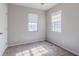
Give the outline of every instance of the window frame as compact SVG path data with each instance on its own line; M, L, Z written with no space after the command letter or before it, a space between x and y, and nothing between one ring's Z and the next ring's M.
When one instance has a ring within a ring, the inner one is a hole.
M54 12L51 14L51 31L53 31L53 32L61 32L61 16L62 16L62 11L61 10ZM55 17L59 17L60 19L59 20L56 18L57 20L53 19L52 17L56 16ZM56 24L57 28L55 28L55 25L53 23L55 23ZM58 27L58 25L60 21L60 25ZM57 29L56 31L55 29ZM55 22L57 22L55 23ZM59 27L60 26L60 28ZM59 16L60 16L60 17ZM57 24L56 23L57 23Z
M29 32L38 32L38 26L39 15L35 13L28 13L28 30ZM29 22L29 14L32 14L37 16L37 23L36 21L37 25L37 27L36 25L37 29L36 30L32 30L30 31L29 28L29 23L35 23L33 22Z

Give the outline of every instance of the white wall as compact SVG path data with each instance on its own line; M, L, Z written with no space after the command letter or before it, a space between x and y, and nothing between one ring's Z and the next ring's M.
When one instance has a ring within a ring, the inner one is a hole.
M73 53L77 54L78 56L79 54L79 4L75 3L77 4L59 4L47 11L47 35L48 41L49 41L58 45L72 52ZM58 33L56 32L52 32L51 29L51 25L50 21L51 23L50 14L56 11L57 11L60 10L62 11L62 20L61 18L62 26L61 24L62 28L61 29L62 31Z
M45 40L45 15L44 11L39 10L31 8L23 7L10 4L8 6L9 9L7 10L9 11L8 14L9 17L7 18L9 19L8 24L8 28L9 34L8 39L9 37L8 41L8 45L11 46L22 44L31 43L32 42L41 41ZM28 25L27 21L28 23L27 15L30 13L35 13L39 15L38 28L38 32L30 32L26 29L28 29L27 25L28 27L27 23Z
M0 34L0 56L3 55L4 52L7 47L7 4L0 3L0 33L4 33L2 34Z

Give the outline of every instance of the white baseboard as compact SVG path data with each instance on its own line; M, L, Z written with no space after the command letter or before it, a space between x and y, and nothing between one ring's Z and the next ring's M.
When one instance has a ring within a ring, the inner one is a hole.
M63 46L58 44L55 42L53 42L49 40L46 41L48 41L52 43L52 44L56 44L57 46L61 47L66 50L74 54L79 56L79 53L78 53L67 48Z
M43 41L45 40L37 40L35 41L28 42L26 43L27 42L23 43L16 44L10 45L7 46L10 47L23 44L27 44L36 42Z

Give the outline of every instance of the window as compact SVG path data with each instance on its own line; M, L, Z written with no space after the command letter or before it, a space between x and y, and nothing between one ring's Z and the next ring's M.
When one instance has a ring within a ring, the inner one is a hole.
M53 13L51 16L52 20L51 21L51 30L54 32L61 32L61 11L60 11Z
M28 31L37 31L37 27L38 19L38 15L36 14L28 14Z

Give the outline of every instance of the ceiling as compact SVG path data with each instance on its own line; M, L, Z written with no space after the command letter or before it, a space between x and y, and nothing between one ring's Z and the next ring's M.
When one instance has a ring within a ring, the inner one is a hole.
M58 3L43 3L45 4L37 3L13 3L16 5L27 7L35 8L41 10L47 10L51 8L57 4Z

